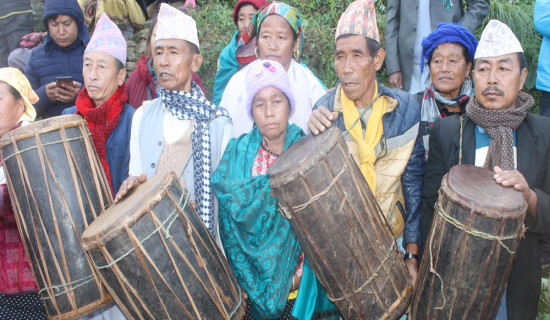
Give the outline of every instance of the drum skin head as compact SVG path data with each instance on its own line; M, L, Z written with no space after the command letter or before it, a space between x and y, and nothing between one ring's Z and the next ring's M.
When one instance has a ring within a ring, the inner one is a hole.
M167 192L166 187L176 183L181 191L182 188L174 171L164 175L155 175L139 186L134 190L122 201L110 207L95 220L85 231L82 235L82 241L85 249L103 244L118 236L124 227L131 226L137 221L150 209L154 207L163 197Z
M505 187L497 183L493 177L495 173L487 169L477 167L473 165L462 164L452 167L448 174L447 181L447 185L442 185L442 191L449 193L450 199L463 207L465 206L471 208L483 216L495 218L501 217L504 215L511 215L510 218L516 217L518 212L522 212L526 204L525 200L521 192L511 187Z
M322 158L328 153L327 151L333 148L342 138L342 131L333 125L324 132L316 136L310 133L288 148L278 159L272 166L269 171L270 179L270 184L273 189L281 186L294 179L311 168Z

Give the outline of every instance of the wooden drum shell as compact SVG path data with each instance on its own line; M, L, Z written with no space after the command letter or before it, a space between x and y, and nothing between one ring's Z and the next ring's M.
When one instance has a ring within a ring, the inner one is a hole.
M527 204L519 191L501 186L495 182L491 171L470 165L459 165L452 168L442 181L439 198L435 208L431 227L422 259L411 308L411 319L494 319L497 314L514 258L514 253L525 230L523 225Z
M288 149L274 164L270 170L270 183L273 193L278 200L283 212L288 219L317 277L327 292L329 299L333 301L344 319L397 319L405 312L411 298L412 288L409 276L391 230L361 172L348 152L347 146L339 129L332 127L318 136L308 135Z
M112 201L111 192L91 139L86 123L79 115L69 115L42 120L14 130L4 135L0 141L1 155L11 198L21 237L49 317L53 319L77 319L112 304L112 300L87 258L80 242L82 232Z
M126 199L108 210L86 230L83 236L83 245L94 262L105 284L120 308L131 319L241 319L246 311L246 304L242 296L242 291L227 261L197 214L186 202L187 191L182 189L177 177L173 172L164 176L156 175L140 186Z

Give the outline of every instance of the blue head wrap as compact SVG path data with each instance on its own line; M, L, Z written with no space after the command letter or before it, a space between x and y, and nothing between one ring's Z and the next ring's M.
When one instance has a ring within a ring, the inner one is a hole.
M449 23L445 22L439 24L436 30L423 39L421 45L422 45L421 70L424 68L424 62L428 60L431 53L439 45L443 43L458 43L463 45L467 50L472 61L474 57L478 42L474 35L467 29L458 23Z

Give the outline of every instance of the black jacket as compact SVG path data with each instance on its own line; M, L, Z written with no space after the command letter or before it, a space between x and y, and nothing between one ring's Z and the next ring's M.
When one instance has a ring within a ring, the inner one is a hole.
M541 264L538 240L539 235L550 233L550 119L532 114L528 114L516 132L517 158L517 169L523 174L529 185L537 193L537 222L534 221L528 212L525 223L528 229L517 250L514 266L511 273L507 289L507 305L508 319L512 320L519 319L524 320L535 319L541 288ZM421 217L421 229L424 243L428 233L433 214L433 209L438 196L438 191L443 176L449 171L451 167L459 163L459 143L460 121L458 115L439 119L432 128L429 141L430 151L424 179L423 202ZM467 164L474 164L475 158L475 123L464 115L462 163Z

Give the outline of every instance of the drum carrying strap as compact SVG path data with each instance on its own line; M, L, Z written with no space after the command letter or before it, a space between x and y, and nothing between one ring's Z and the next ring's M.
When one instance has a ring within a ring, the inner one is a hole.
M463 138L463 124L464 120L463 116L459 116L460 125L459 140L459 165L462 164L462 148L463 142L462 144Z

